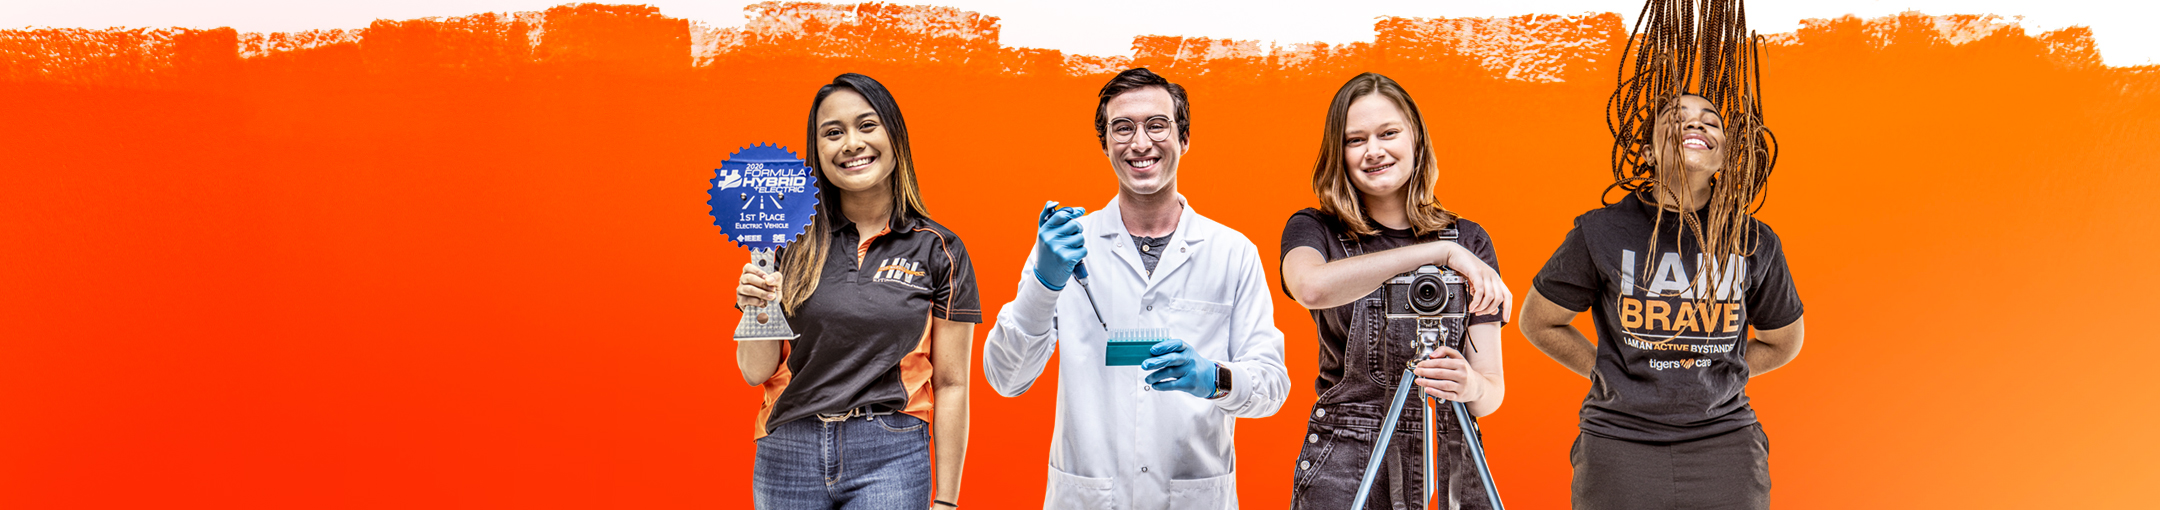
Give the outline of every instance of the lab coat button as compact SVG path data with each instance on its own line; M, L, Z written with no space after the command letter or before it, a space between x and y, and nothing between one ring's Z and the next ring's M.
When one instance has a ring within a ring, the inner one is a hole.
M1147 467L1143 467L1139 470L1143 473L1149 472Z

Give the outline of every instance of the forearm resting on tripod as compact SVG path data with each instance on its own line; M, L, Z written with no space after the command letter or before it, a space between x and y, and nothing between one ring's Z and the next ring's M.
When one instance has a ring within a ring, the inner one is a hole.
M1593 370L1597 347L1570 323L1579 312L1569 310L1548 300L1532 288L1524 304L1519 327L1529 341L1547 355L1577 374L1587 378Z
M1802 347L1804 339L1804 317L1800 317L1790 324L1773 330L1757 330L1755 337L1749 341L1745 357L1750 371L1749 377L1756 377L1781 367L1796 358Z

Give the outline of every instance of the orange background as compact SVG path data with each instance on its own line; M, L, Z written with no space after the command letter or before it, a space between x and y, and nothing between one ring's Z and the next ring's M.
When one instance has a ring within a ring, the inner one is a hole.
M865 72L889 85L907 114L931 214L967 239L990 314L1011 298L1043 199L1099 208L1116 188L1089 124L1103 69L1147 65L1191 89L1194 125L1179 187L1197 211L1241 231L1271 254L1288 215L1315 202L1307 186L1318 131L1334 88L1360 70L1398 78L1421 103L1443 159L1442 201L1490 228L1517 295L1609 179L1603 109L1622 27L1616 15L1568 17L1532 39L1598 43L1516 47L1564 82L1509 81L1449 33L1447 20L1381 19L1376 43L1253 51L1237 41L1143 36L1131 61L999 46L996 18L939 8L866 7L844 23L715 30L636 7L583 6L522 14L378 22L363 30L261 36L224 30L0 30L0 425L0 507L596 508L747 507L758 393L734 369L730 285L747 254L717 234L703 200L714 167L738 146L774 141L800 151L810 96L836 73ZM1763 48L1766 118L1785 147L1762 218L1779 230L1809 313L1809 343L1795 363L1750 385L1771 440L1777 505L1787 508L2132 508L2160 481L2151 362L2160 352L2132 320L2151 312L2160 181L2160 79L2152 68L2104 68L2083 29L1945 31L1986 19L1911 15L1813 22ZM1566 505L1569 449L1586 386L1508 329L1508 403L1483 423L1497 483L1517 509ZM963 504L975 509L1039 506L1056 383L1054 366L1026 396L1002 399L978 382ZM1284 507L1316 370L1314 330L1303 310L1274 293L1295 392L1276 417L1239 421L1240 501L1251 508ZM766 3L761 21L816 19L826 6Z

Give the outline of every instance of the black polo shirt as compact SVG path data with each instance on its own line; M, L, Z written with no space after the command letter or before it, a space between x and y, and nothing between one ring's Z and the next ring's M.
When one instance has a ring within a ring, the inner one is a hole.
M928 218L896 219L887 230L864 243L854 223L838 215L829 233L831 242L817 290L786 317L799 337L791 341L785 367L789 377L775 377L775 384L783 386L769 405L764 430L798 419L870 405L911 414L930 422L930 318L980 324L982 316L972 267L964 245L954 233Z

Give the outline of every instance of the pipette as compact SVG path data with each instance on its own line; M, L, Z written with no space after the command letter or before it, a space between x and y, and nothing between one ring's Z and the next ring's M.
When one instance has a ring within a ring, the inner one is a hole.
M1093 297L1088 282L1088 277L1084 262L1076 262L1073 272L1074 279L1078 282L1086 296L1092 310L1098 319L1098 323L1107 331L1107 323ZM1054 208L1045 210L1041 220L1047 220L1051 215L1069 208Z

